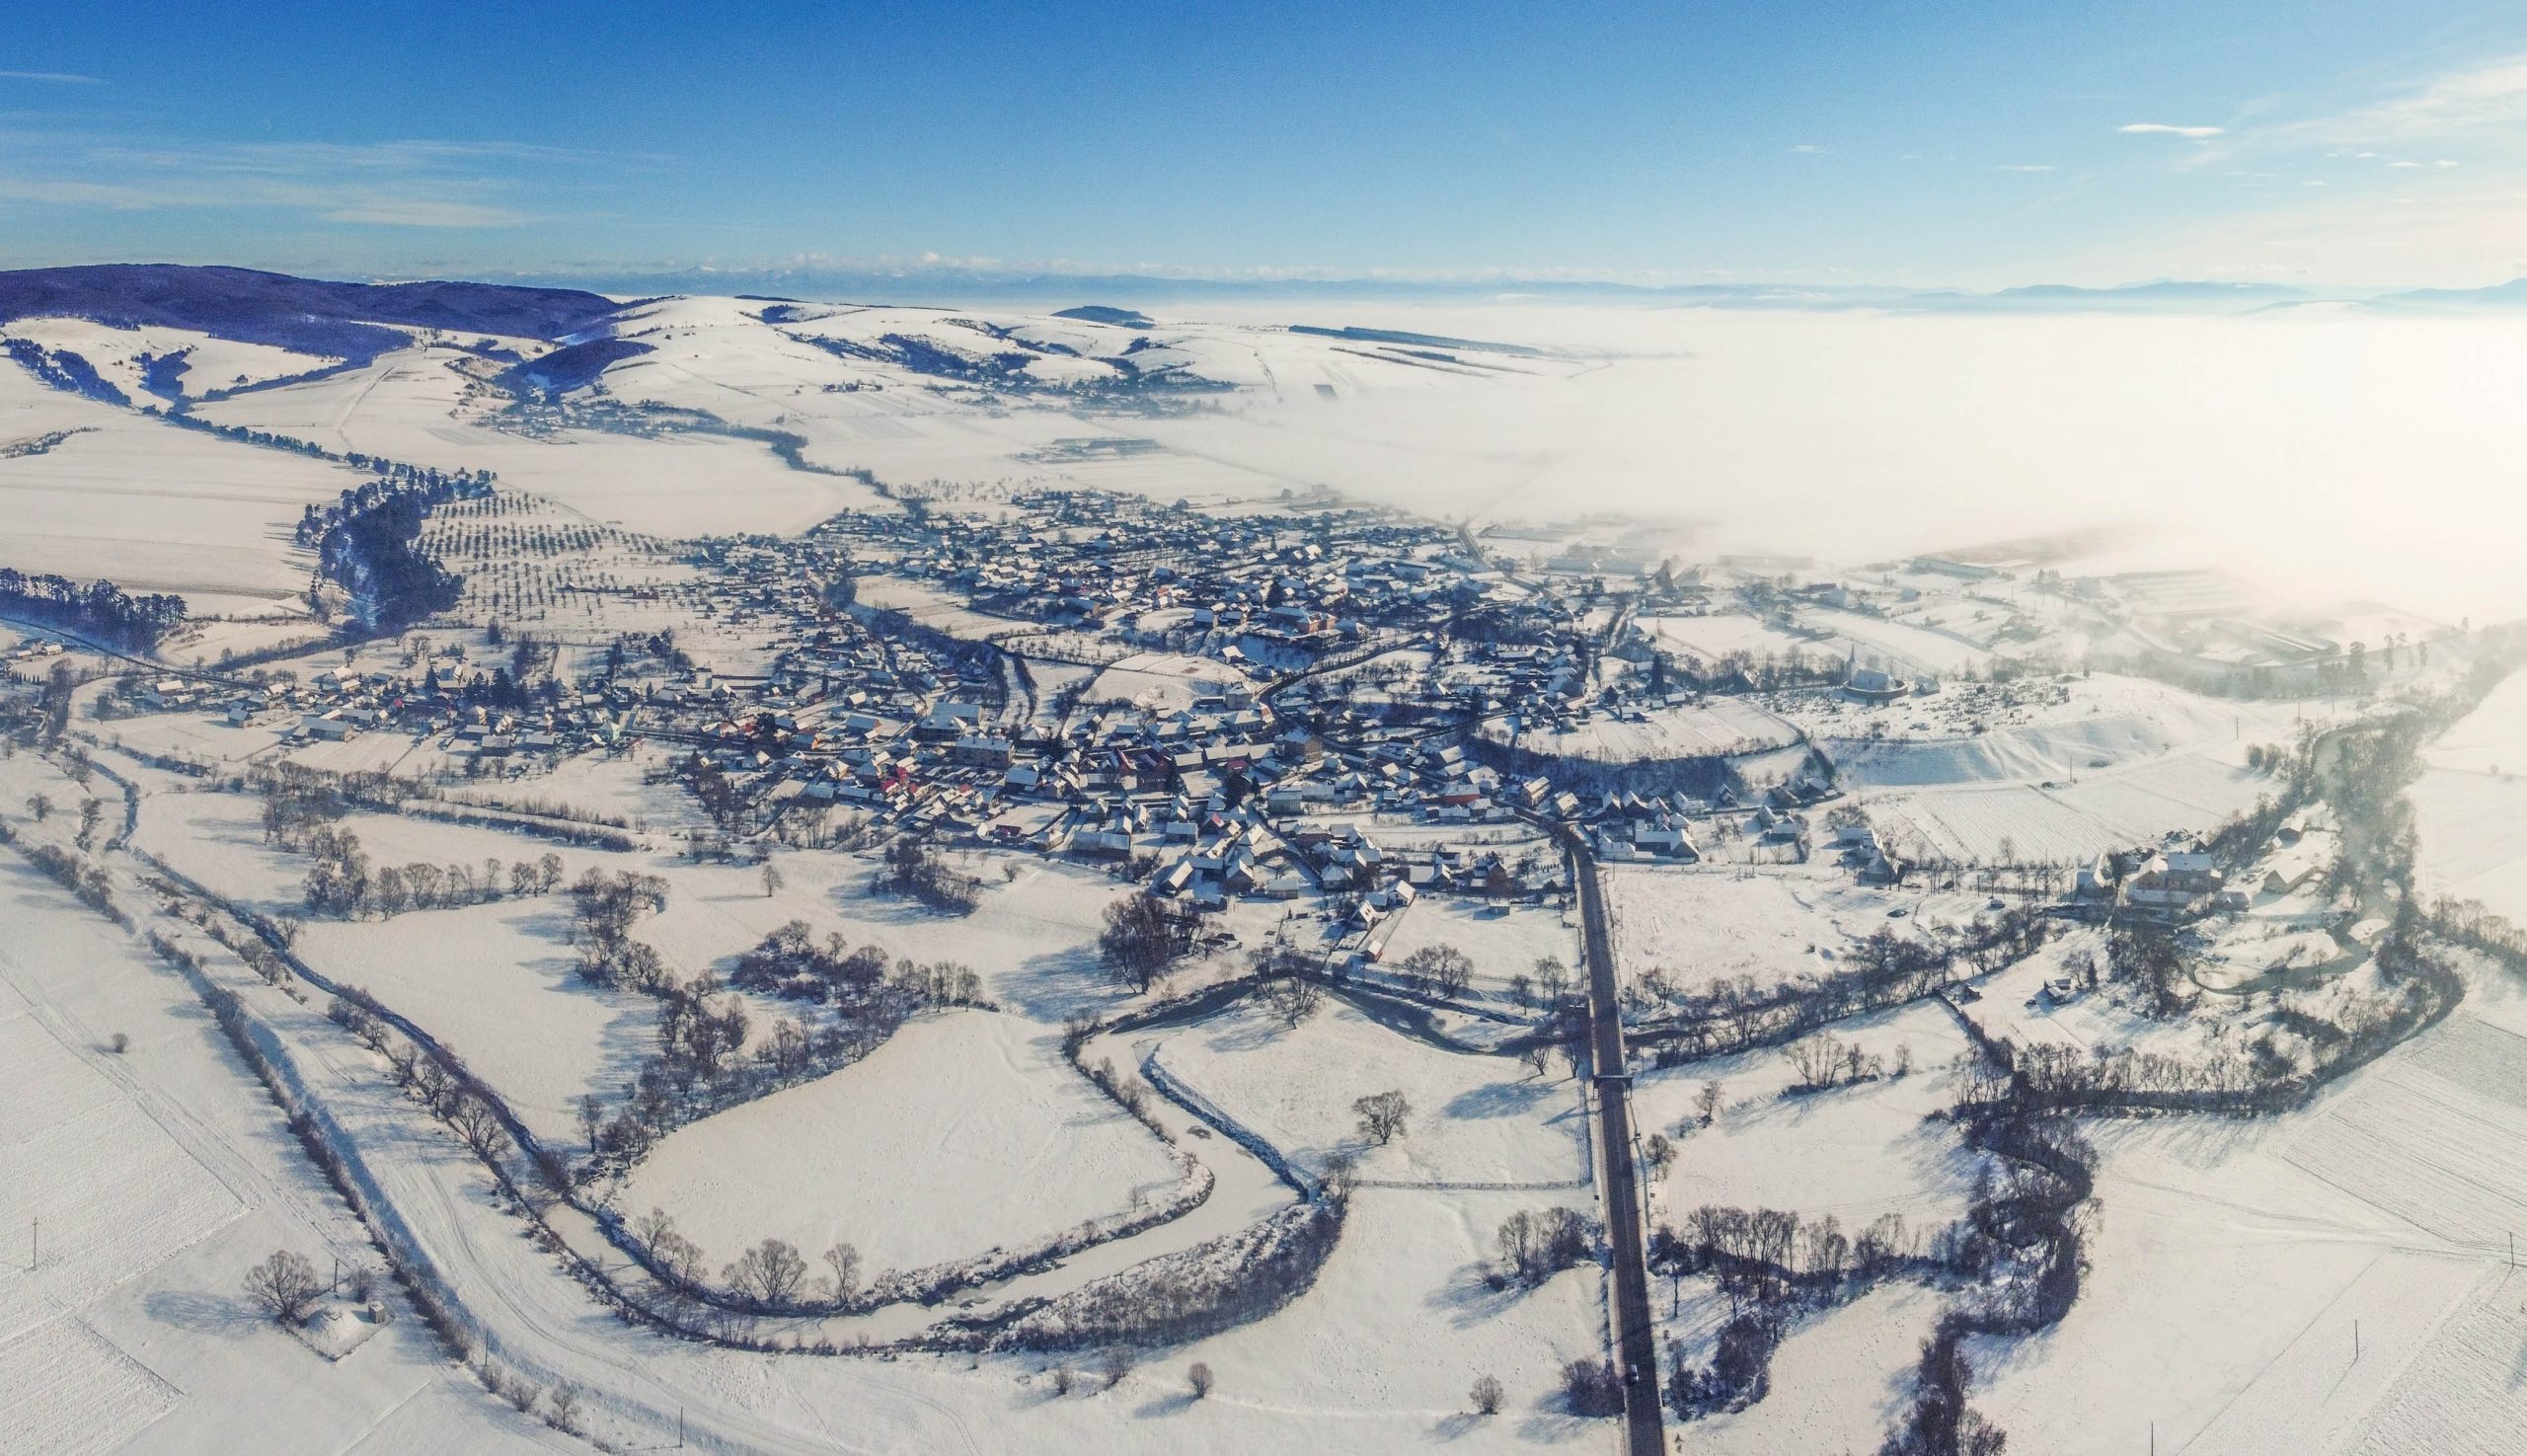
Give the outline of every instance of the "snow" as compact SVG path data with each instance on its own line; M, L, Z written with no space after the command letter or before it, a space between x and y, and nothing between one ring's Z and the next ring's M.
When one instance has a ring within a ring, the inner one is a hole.
M10 1098L0 1101L0 1219L21 1239L31 1212L42 1215L40 1264L30 1274L22 1246L0 1253L0 1450L172 1456L207 1450L414 1452L433 1456L565 1448L563 1437L499 1405L447 1361L390 1282L380 1284L397 1320L337 1363L263 1321L238 1288L243 1269L278 1247L295 1248L323 1270L377 1262L348 1213L300 1153L273 1109L177 976L11 856L0 856L0 919L12 932L0 946L0 1057L11 1069ZM130 1037L126 1052L105 1049L115 1031Z
M1637 619L1641 627L1663 642L1712 663L1730 653L1742 651L1758 657L1800 651L1815 654L1831 651L1830 645L1784 631L1754 617L1736 613L1717 613L1697 616L1644 616Z
M74 1320L64 1320L0 1343L0 1449L20 1451L43 1450L70 1456L113 1450L175 1407L181 1394L118 1348Z
M1155 711L1168 712L1192 708L1195 698L1249 685L1247 679L1235 668L1216 659L1162 652L1143 652L1120 658L1099 672L1082 701L1094 704L1118 699Z
M2008 1346L1976 1341L1977 1404L2031 1449L2079 1453L2127 1450L2153 1426L2163 1449L2267 1452L2500 1449L2439 1438L2487 1416L2522 1335L2505 1244L2527 1190L2514 1133L2520 1086L2527 1086L2527 1039L2460 1015L2328 1092L2309 1111L2244 1122L2196 1118L2089 1126L2103 1156L2098 1189L2101 1210L2081 1298L2056 1330Z
M1757 1050L1641 1074L1634 1105L1641 1130L1664 1132L1676 1143L1676 1158L1665 1179L1652 1187L1652 1223L1678 1224L1698 1206L1769 1207L1839 1219L1850 1234L1882 1214L1895 1213L1913 1230L1925 1233L1962 1213L1976 1161L1950 1126L1930 1119L1959 1099L1958 1081L1951 1065L1969 1045L1942 1006L1930 1004L1884 1013L1832 1029L1838 1037L1883 1059L1889 1075L1825 1092L1790 1093L1796 1075L1783 1048ZM1705 1082L1719 1082L1723 1100L1714 1123L1702 1127L1693 1102ZM1891 1075L1900 1047L1913 1069L1902 1077Z
M876 498L855 479L791 470L759 442L682 432L651 437L574 429L538 437L504 428L487 412L498 403L459 367L479 362L452 348L395 350L360 368L320 380L264 391L204 406L197 413L216 421L278 431L332 448L448 469L491 469L507 488L543 495L592 519L618 521L638 531L666 536L804 529L845 508L870 505Z
M1156 1138L1096 1091L1058 1056L1057 1035L1016 1017L963 1010L917 1019L860 1063L676 1130L637 1168L615 1201L628 1215L660 1206L717 1261L767 1237L782 1237L810 1257L839 1240L859 1248L869 1276L1038 1242L1066 1228L1163 1196L1181 1177Z
M1503 723L1485 724L1484 734L1538 754L1578 756L1600 761L1656 760L1757 752L1797 742L1798 729L1745 699L1721 697L1700 705L1649 710L1639 721L1599 712L1567 730L1549 724L1526 727L1511 740Z
M1560 1366L1570 1359L1602 1357L1601 1276L1592 1264L1566 1271L1534 1290L1492 1290L1482 1278L1499 1224L1513 1212L1556 1204L1588 1210L1585 1188L1558 1197L1534 1193L1367 1188L1356 1192L1340 1239L1312 1290L1268 1320L1171 1351L1170 1362L1203 1360L1220 1372L1220 1389L1199 1404L1143 1390L1134 1399L1142 1430L1117 1429L1102 1438L1163 1452L1289 1450L1377 1453L1427 1445L1476 1450L1521 1448L1593 1449L1607 1441L1614 1426L1564 1415L1556 1386ZM1490 1418L1470 1415L1468 1389L1483 1372L1496 1375L1506 1391L1502 1411ZM1170 1382L1172 1371L1150 1373L1152 1382Z
M110 578L131 590L185 595L193 613L294 611L289 600L305 586L309 558L285 544L305 505L330 500L368 478L364 473L292 453L237 443L47 390L12 366L0 366L0 444L69 428L77 431L44 452L0 458L0 516L9 522L5 564L25 571L60 574L78 579Z
M2407 793L2415 814L2421 878L2431 893L2482 901L2489 909L2514 920L2527 920L2527 784L2515 776L2527 763L2527 672L2505 678L2476 709L2424 749L2425 771Z
M1579 1090L1568 1080L1538 1080L1513 1058L1447 1051L1379 1026L1347 1001L1333 998L1294 1030L1250 1001L1194 1027L1134 1040L1155 1053L1159 1066L1306 1169L1319 1172L1338 1150L1357 1156L1359 1179L1381 1185L1524 1184L1576 1187L1588 1177ZM1385 1147L1368 1145L1357 1129L1356 1099L1391 1090L1402 1091L1411 1109L1405 1132Z
M2067 863L2155 841L2170 831L2205 832L2279 791L2277 781L2204 756L2180 755L2050 789L2037 785L1970 785L1870 797L1864 804L1882 838L1902 854L1917 857L1923 850L1961 860Z
M1571 968L1580 964L1578 926L1560 909L1549 905L1493 902L1469 897L1424 893L1411 905L1387 917L1379 926L1384 942L1379 967L1391 972L1417 951L1428 946L1447 946L1464 953L1472 963L1476 988L1505 998L1505 983L1513 976L1532 973L1538 960L1551 958Z
M143 386L142 357L184 355L188 367L177 379L178 392L189 397L307 373L341 362L337 358L300 352L276 346L229 340L170 327L121 328L71 318L25 317L8 321L0 336L28 339L50 350L65 350L82 356L108 382L115 386L138 405L154 398Z
M1819 875L1754 874L1723 870L1607 866L1599 872L1610 913L1616 963L1632 977L1653 969L1664 972L1679 991L1699 993L1722 981L1750 975L1762 986L1778 985L1800 975L1822 975L1834 969L1832 958L1857 939L1886 925L1884 902L1837 892L1849 886Z
M1942 1305L1941 1296L1913 1284L1891 1283L1879 1286L1849 1305L1806 1320L1789 1334L1773 1357L1770 1393L1745 1411L1711 1416L1673 1429L1686 1449L1727 1456L1769 1456L1776 1452L1857 1453L1875 1450L1909 1403L1920 1341L1930 1335ZM1699 1311L1713 1338L1724 1316L1724 1301L1705 1295L1708 1311Z
M130 1275L221 1227L244 1211L238 1197L79 1053L100 1048L66 1046L16 990L0 985L0 1060L26 1090L0 1109L0 1227L11 1231L18 1276L0 1284L0 1335L19 1336L45 1323L58 1308L85 1305ZM0 950L0 971L13 983L34 974L14 951ZM31 1223L49 1225L33 1270L27 1268Z
M1879 657L1901 674L1925 672L1945 677L1989 662L1991 653L1939 630L1878 616L1827 608L1805 608L1800 613L1802 624L1831 634L1836 641L1823 645L1829 652L1839 645L1845 653L1856 651L1862 657Z

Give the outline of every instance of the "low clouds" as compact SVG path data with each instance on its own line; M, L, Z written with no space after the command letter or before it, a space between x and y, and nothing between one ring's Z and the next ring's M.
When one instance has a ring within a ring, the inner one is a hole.
M9 81L71 85L103 85L102 78L75 73L9 69L0 69L0 81Z

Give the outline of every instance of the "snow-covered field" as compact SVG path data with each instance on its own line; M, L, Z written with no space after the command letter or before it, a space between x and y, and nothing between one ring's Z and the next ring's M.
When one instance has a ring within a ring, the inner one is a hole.
M1432 1045L1377 1024L1350 1003L1331 998L1315 1015L1293 1029L1251 1002L1193 1027L1133 1038L1145 1056L1153 1052L1160 1068L1310 1171L1340 1151L1358 1157L1358 1178L1377 1185L1431 1186L1505 1184L1572 1187L1571 1196L1585 1197L1584 1118L1578 1090L1558 1064L1541 1079L1511 1057L1467 1054ZM1352 1104L1363 1096L1400 1090L1411 1109L1403 1135L1383 1147L1362 1137Z
M1248 687L1247 679L1233 667L1216 659L1148 651L1120 658L1099 672L1087 691L1085 701L1093 704L1116 699L1155 711L1168 712L1190 708L1196 697L1217 693L1229 687Z
M1914 1284L1884 1284L1845 1307L1811 1318L1794 1329L1773 1358L1770 1393L1746 1411L1713 1416L1674 1429L1688 1450L1735 1456L1770 1456L1781 1452L1861 1453L1875 1450L1909 1401L1919 1342L1930 1335L1941 1309L1941 1297ZM1681 1317L1670 1325L1691 1361L1706 1362L1719 1329L1727 1317L1727 1301L1705 1286L1686 1296Z
M48 389L12 364L0 364L0 446L64 430L76 431L44 451L0 456L0 518L9 522L0 564L81 579L108 577L133 591L171 592L186 597L194 614L292 610L289 599L306 585L309 559L289 544L289 533L308 503L328 501L369 477L365 473L291 453L223 440Z
M174 378L177 394L196 398L208 392L234 389L312 372L340 363L340 359L162 326L134 328L113 327L82 319L34 317L11 320L0 333L33 341L48 350L67 351L83 358L107 381L137 403L149 400L154 392L143 383L146 359L182 357L184 366Z
M1923 887L1891 888L1857 885L1848 870L1821 863L1741 870L1714 867L1604 867L1600 873L1609 907L1616 963L1628 979L1656 971L1679 993L1702 993L1720 981L1751 977L1763 988L1800 976L1829 974L1854 943L1883 929L1908 938L1927 923L1962 924L1985 907L1985 897Z
M446 469L493 469L503 485L549 498L593 519L616 521L646 533L674 537L751 530L801 530L846 507L866 505L874 498L865 487L848 478L793 470L757 442L691 432L649 437L579 429L533 437L487 421L479 386L457 367L471 357L453 349L409 349L387 353L370 364L324 379L263 391L204 406L198 413L219 422L278 431L338 450L362 452Z
M2479 901L2514 921L2527 920L2527 783L2516 776L2527 767L2527 674L2516 674L2499 683L2479 707L2424 749L2425 772L2408 793L2415 813L2421 874L2430 892Z
M1818 654L1831 652L1834 645L1786 632L1755 617L1736 613L1717 613L1697 616L1645 616L1639 619L1642 628L1669 646L1712 663L1730 653L1741 651L1760 657L1769 654L1777 656L1797 651Z
M130 1456L251 1449L275 1452L409 1451L431 1456L572 1448L576 1444L495 1402L438 1352L421 1323L382 1279L396 1321L336 1363L265 1322L239 1288L244 1269L277 1248L295 1248L322 1269L376 1265L376 1256L181 980L11 856L0 857L0 1062L10 1067L10 1097L0 1100L0 1218L12 1235L0 1262L0 1451ZM108 1049L115 1033L129 1037L126 1051Z
M1516 747L1540 754L1573 756L1608 762L1685 758L1763 751L1797 741L1797 729L1743 698L1714 698L1704 705L1660 709L1644 713L1638 720L1601 713L1565 730L1552 726L1527 726L1511 739L1504 727L1487 724L1486 734L1513 742Z
M714 1258L727 1258L768 1236L813 1253L841 1240L857 1246L871 1274L1025 1246L1078 1224L1161 1198L1180 1179L1157 1139L1096 1091L1060 1059L1056 1034L1013 1016L962 1010L915 1020L861 1063L677 1130L641 1164L616 1198L627 1214L661 1206Z
M1380 964L1390 970L1424 947L1443 946L1461 951L1472 961L1476 986L1494 995L1505 995L1504 983L1517 974L1532 974L1538 960L1553 958L1568 967L1579 964L1580 952L1577 923L1554 906L1519 903L1493 903L1470 897L1426 895L1380 923L1385 940Z
M2072 862L2108 850L2152 842L2171 831L2205 831L2251 806L2277 787L2271 778L2205 756L2182 754L2053 788L2023 784L1973 785L1874 795L1865 804L1873 821L1900 853L1920 849L1960 860Z
M1974 1353L1992 1383L1976 1403L2035 1449L2099 1453L2128 1449L2154 1425L2162 1448L2250 1453L2505 1449L2484 1423L2502 1405L2523 1336L2505 1240L2527 1216L2527 1170L2514 1132L2527 1080L2527 1039L2462 1014L2324 1096L2310 1111L2240 1123L2188 1119L2091 1126L2103 1156L2093 1272L2060 1328L2011 1348Z
M2101 675L2064 688L2063 700L1969 735L1830 740L1826 749L1883 835L1915 850L1961 859L2072 860L2156 839L2171 830L2206 830L2279 789L2272 777L2245 767L2247 750L2256 744L2295 742L2298 715L2287 706L2218 702L2144 681ZM1906 704L1872 711L1901 714Z
M1555 1204L1588 1209L1586 1188L1561 1193L1366 1187L1356 1192L1341 1240L1311 1292L1271 1319L1189 1345L1170 1358L1210 1362L1221 1374L1220 1392L1199 1403L1143 1388L1130 1405L1140 1421L1103 1433L1090 1448L1161 1452L1292 1450L1374 1453L1430 1445L1456 1450L1538 1449L1583 1451L1603 1448L1612 1427L1567 1415L1556 1385L1567 1360L1599 1357L1605 1340L1600 1273L1593 1264L1561 1273L1539 1288L1493 1290L1482 1276L1496 1255L1494 1232L1511 1213ZM1506 1393L1500 1413L1488 1418L1472 1414L1467 1391L1483 1373L1497 1377Z
M1864 659L1876 657L1900 675L1925 672L1945 676L1989 662L1990 652L1942 631L1890 618L1827 608L1809 608L1800 613L1801 625L1832 633L1834 642L1819 645L1829 651L1839 648L1844 654L1856 652Z
M1828 897L1832 882L1821 878L1721 870L1642 869L1616 866L1599 872L1610 911L1617 963L1632 976L1653 969L1664 973L1679 989L1699 992L1718 982L1750 975L1761 985L1774 985L1800 974L1825 974L1848 944L1883 924L1884 909L1861 906L1839 913Z
M1707 1204L1796 1211L1808 1218L1831 1214L1854 1232L1884 1213L1898 1214L1912 1230L1927 1232L1962 1213L1976 1160L1948 1125L1926 1119L1955 1103L1959 1090L1952 1064L1969 1044L1944 1009L1935 1003L1877 1015L1834 1029L1838 1036L1883 1061L1883 1076L1829 1091L1790 1094L1797 1073L1781 1048L1754 1051L1644 1074L1636 1084L1635 1107L1642 1129L1667 1133L1677 1144L1676 1162L1653 1191L1652 1222L1679 1223L1693 1208ZM1723 1102L1712 1124L1700 1126L1695 1098L1708 1081L1720 1084ZM1894 1076L1900 1058L1911 1070Z

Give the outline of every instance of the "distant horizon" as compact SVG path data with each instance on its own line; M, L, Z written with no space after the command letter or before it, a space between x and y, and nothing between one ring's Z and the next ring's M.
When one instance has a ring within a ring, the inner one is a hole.
M2234 277L2159 275L2106 283L2076 283L2044 278L1987 286L1804 278L1729 281L1515 273L1418 274L1403 272L1290 273L889 262L584 264L533 268L489 268L401 270L303 268L227 258L131 257L11 263L0 274L97 268L229 268L288 277L378 283L460 281L526 287L575 288L606 294L666 291L723 296L786 283L807 289L863 282L956 289L959 284L1003 301L1015 290L1121 288L1143 298L1234 295L1374 299L1388 292L1402 301L1417 296L1517 303L1523 298L1773 299L1794 307L1801 294L1824 306L1947 299L1971 300L2052 295L2100 298L2184 290L2234 290L2238 297L2357 302L2403 294L2459 295L2494 293L2527 280L2527 266L2513 276L2463 289L2406 282L2295 282ZM706 288L658 287L685 282L720 285Z

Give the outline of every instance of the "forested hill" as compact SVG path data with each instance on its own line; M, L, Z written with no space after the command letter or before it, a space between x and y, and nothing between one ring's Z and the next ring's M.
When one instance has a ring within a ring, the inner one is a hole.
M599 294L573 289L447 281L361 283L321 280L236 268L137 263L0 271L0 323L28 317L76 317L117 327L170 327L311 353L362 360L410 342L392 326L557 341L596 325L619 307Z

